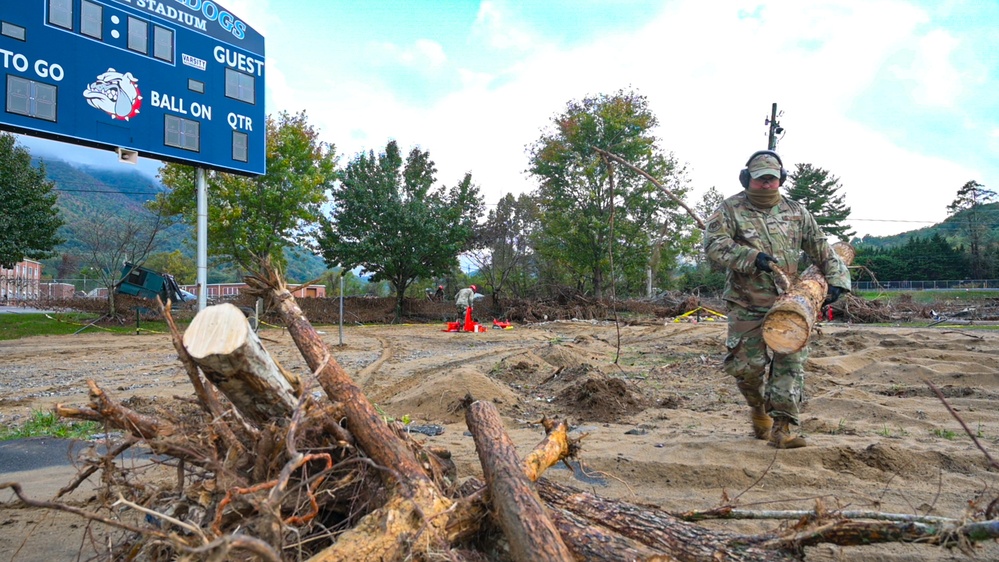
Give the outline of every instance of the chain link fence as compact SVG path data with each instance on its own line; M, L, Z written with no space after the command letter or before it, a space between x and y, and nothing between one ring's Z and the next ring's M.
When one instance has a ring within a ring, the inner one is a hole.
M899 291L946 290L999 290L999 280L991 279L989 280L948 280L926 281L883 281L879 282L863 281L852 282L853 291L865 291L874 290Z

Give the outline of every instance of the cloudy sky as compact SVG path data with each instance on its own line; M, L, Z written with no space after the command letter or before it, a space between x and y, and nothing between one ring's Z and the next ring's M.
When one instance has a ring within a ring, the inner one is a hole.
M360 151L381 150L390 139L431 152L441 182L453 184L468 170L491 205L504 194L530 191L537 185L527 174L526 149L569 101L630 88L646 96L660 123L661 145L687 166L695 197L712 185L728 196L741 189L736 178L749 153L767 146L766 119L777 102L784 134L777 145L788 169L806 162L839 176L857 234L891 235L942 221L960 186L973 179L999 192L999 3L992 0L815 0L809 1L663 0L223 0L223 5L266 37L267 112L306 110L324 140L335 145L343 163Z

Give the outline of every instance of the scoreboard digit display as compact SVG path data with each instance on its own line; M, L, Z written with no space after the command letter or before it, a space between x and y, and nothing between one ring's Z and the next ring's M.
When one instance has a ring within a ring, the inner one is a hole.
M263 37L214 0L0 0L0 66L4 91L0 128L14 132L246 175L265 173L266 116L264 106L265 57Z

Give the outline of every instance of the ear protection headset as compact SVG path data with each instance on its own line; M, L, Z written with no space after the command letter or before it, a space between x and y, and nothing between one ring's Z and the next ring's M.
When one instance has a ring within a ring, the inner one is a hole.
M779 184L783 185L787 177L787 173L783 166L782 159L776 152L768 150L762 150L753 153L746 162L746 167L741 170L739 176L739 181L744 188L748 188L751 178L748 168L748 166L755 157L762 155L770 155L777 159L777 160L780 165L780 171Z

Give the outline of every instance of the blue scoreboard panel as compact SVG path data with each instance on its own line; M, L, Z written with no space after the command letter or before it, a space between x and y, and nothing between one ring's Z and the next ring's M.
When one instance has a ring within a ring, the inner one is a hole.
M213 0L0 0L0 66L4 95L0 119L0 129L105 149L121 149L157 159L250 175L264 174L266 129L264 103L265 58L263 37Z

